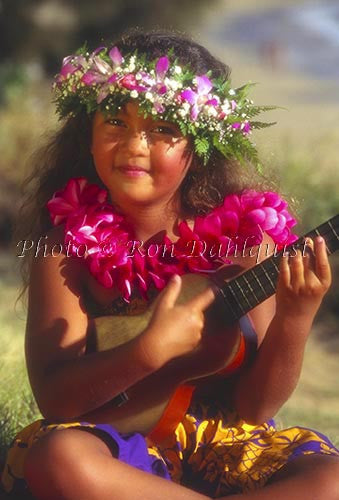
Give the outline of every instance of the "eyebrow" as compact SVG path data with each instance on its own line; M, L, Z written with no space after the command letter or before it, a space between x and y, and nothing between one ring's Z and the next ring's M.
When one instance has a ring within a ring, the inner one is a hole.
M148 115L144 118L142 111L137 115L146 119L150 119L151 121L156 123L159 122L166 124L175 128L179 130L179 126L176 124L170 121L162 119L160 116L155 116L153 117ZM124 114L128 117L131 117L131 113L128 111L127 107L127 103L120 108L122 109L117 110L116 116L120 114Z
M159 122L160 122L166 125L171 126L175 128L179 129L179 127L176 123L166 120L159 118L153 118L152 121L156 123Z

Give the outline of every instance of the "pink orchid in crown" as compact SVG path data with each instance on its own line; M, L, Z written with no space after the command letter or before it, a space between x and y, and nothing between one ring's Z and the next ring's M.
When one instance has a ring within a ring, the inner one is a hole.
M105 47L98 47L91 55L89 59L90 65L88 70L84 74L81 79L81 82L88 86L91 86L97 84L102 84L97 99L97 103L100 104L109 93L111 85L115 83L119 78L115 72L123 62L123 58L118 48L114 46L109 52L109 56L112 62L111 66L98 55Z
M210 91L213 87L212 83L206 75L196 76L196 91L190 89L186 89L180 93L180 97L191 105L191 111L190 116L193 121L196 120L201 110L205 105L209 105L214 107L218 106L219 102L216 98L210 95Z
M69 76L76 72L77 70L81 70L85 65L86 61L85 57L81 56L75 56L71 55L69 56L68 56L63 59L62 66L61 70L56 79L56 82L59 84Z
M248 134L250 133L251 129L251 125L249 121L245 121L243 124L242 130L243 134L247 135Z
M119 85L129 90L135 90L138 92L144 92L148 89L147 88L146 86L140 84L136 77L133 73L129 73L121 78L119 81Z
M92 85L97 83L101 83L105 82L110 83L111 77L114 82L114 70L119 67L123 60L121 53L117 47L113 47L109 52L109 56L113 64L111 65L104 61L101 57L97 55L105 47L100 47L91 54L89 61L90 65L88 71L83 75L81 81L87 85Z
M160 96L164 95L167 91L167 87L164 81L169 67L169 60L166 56L160 58L157 62L155 67L156 81L154 85L152 86L151 91L155 93L156 95ZM161 102L157 99L155 99L153 105L154 109L159 113L163 113L165 110L165 108Z
M232 129L237 130L241 130L244 135L246 135L250 133L252 127L249 121L246 121L242 123L240 122L236 122L232 124Z
M155 68L155 78L148 73L144 72L140 72L140 76L147 87L145 90L153 94L154 101L153 102L153 106L157 113L163 113L165 109L164 105L158 97L164 96L168 90L165 80L169 67L169 60L167 56L159 58L156 63Z

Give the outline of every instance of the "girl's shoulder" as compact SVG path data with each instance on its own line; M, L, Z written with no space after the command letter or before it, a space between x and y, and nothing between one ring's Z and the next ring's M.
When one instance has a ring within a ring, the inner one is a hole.
M46 285L53 286L56 282L60 282L64 283L64 291L66 288L80 296L86 281L87 268L84 264L83 259L72 256L65 242L65 229L63 224L51 228L38 238L31 249L31 253L30 278L29 283L30 289L35 288L45 289Z
M46 235L46 253L55 260L54 264L60 267L60 272L70 277L70 281L68 281L80 291L85 305L90 311L93 307L96 309L103 310L115 300L120 298L119 290L104 288L90 272L80 247L78 253L71 252L69 243L65 242L65 225L61 224L50 229Z

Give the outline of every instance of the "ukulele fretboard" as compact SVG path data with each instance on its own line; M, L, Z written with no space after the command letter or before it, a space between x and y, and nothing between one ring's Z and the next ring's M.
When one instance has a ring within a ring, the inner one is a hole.
M305 238L309 237L313 238L317 236L321 236L325 238L328 253L333 253L339 248L339 215L337 215L306 234L291 245L276 253L229 282L225 285L221 286L219 292L223 300L224 314L228 321L231 323L236 321L246 314L253 308L275 293L279 270L280 259L285 252L289 252L293 256L297 249L304 250L305 246Z

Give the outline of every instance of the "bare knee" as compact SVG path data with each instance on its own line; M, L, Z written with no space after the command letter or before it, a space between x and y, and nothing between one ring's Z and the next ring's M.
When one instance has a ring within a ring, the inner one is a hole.
M331 456L326 456L322 455L322 460L320 459L317 466L315 467L313 472L322 488L323 492L323 498L326 498L328 500L339 500L339 457Z
M51 432L37 441L28 452L24 467L24 477L31 492L39 499L46 499L51 500L55 499L68 498L68 494L66 494L70 487L71 483L75 483L84 479L86 468L86 460L96 451L109 454L108 448L95 436L73 429L65 429Z
M278 481L295 477L302 477L309 490L313 492L315 498L326 498L326 500L339 500L339 456L316 454L302 455L289 463L274 475L268 483L274 483Z

